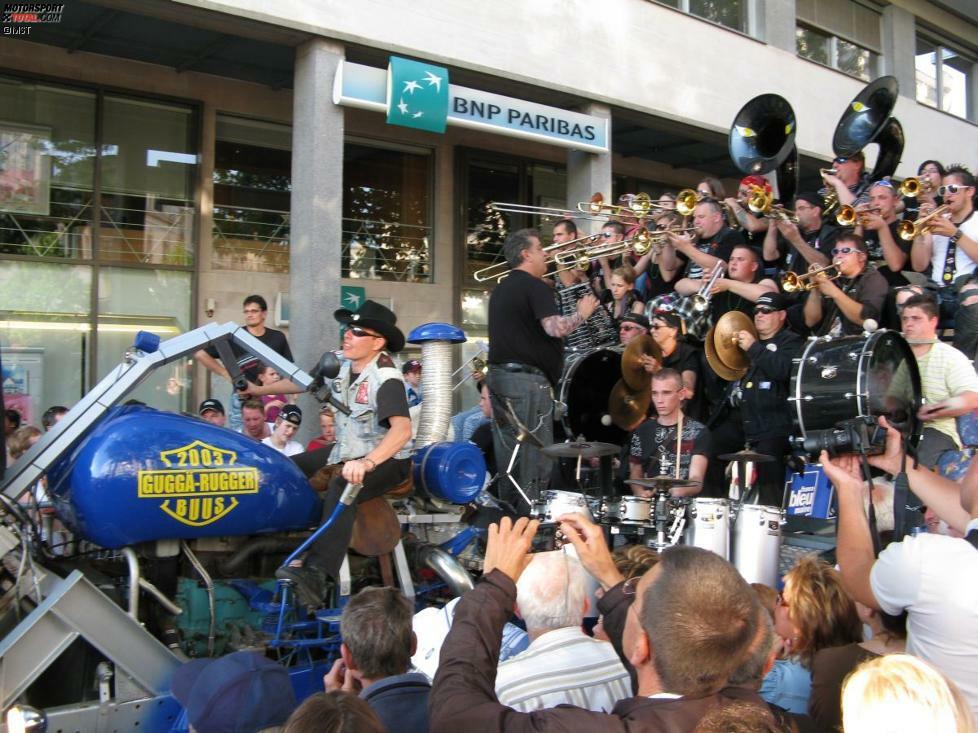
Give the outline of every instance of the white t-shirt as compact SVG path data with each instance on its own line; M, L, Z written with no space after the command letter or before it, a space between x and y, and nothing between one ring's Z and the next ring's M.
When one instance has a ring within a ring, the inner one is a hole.
M870 577L873 594L883 610L893 615L908 610L908 629L907 652L933 664L958 685L973 711L978 715L978 550L966 540L935 534L921 534L890 545L881 553L872 568ZM978 528L978 518L968 524L968 531Z
M305 451L305 448L299 443L290 439L282 449L273 444L271 436L262 440L261 443L270 447L287 456L291 456Z
M933 235L932 240L931 279L941 285L946 285L942 280L948 248L949 237L942 235ZM971 273L978 268L978 264L968 256L959 244L956 248L954 278L955 280L962 275ZM971 216L964 222L959 227L965 236L974 242L978 242L978 213L973 212Z

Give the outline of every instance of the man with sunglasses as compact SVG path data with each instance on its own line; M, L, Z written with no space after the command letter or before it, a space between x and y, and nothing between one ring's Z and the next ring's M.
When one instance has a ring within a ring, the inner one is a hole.
M853 205L867 201L866 192L870 183L869 176L865 170L865 158L863 153L860 151L850 156L838 156L833 159L832 165L836 172L835 174L824 174L822 177L827 187L824 191L831 189L835 191L840 205Z
M790 272L800 274L806 272L811 265L825 266L830 262L827 254L840 230L835 225L823 221L824 200L817 192L802 192L795 196L794 209L798 223L780 219L768 229L764 237L763 256L765 262L781 262L780 275Z
M833 280L823 277L816 277L817 286L809 293L803 309L804 322L814 335L858 335L864 331L864 321L871 320L879 324L889 287L884 277L874 269L867 269L868 257L865 243L861 237L853 233L847 233L839 236L832 251L832 260L841 276Z
M786 327L788 300L780 293L765 293L758 298L754 306L754 323L758 337L745 329L736 334L737 346L746 353L749 363L747 371L742 378L730 384L725 395L707 422L713 441L713 454L718 455L737 452L747 443L753 451L774 457L774 461L757 464L757 486L760 504L780 507L783 501L785 468L785 457L789 450L788 438L793 430L791 414L786 408L793 362L801 351L803 343L799 336ZM724 463L709 461L704 495L725 496Z
M949 209L949 216L932 218L927 231L914 240L911 255L913 268L919 272L929 272L931 280L937 284L942 319L955 318L955 346L959 348L970 358L974 358L978 336L978 283L974 282L978 264L978 218L975 214L974 198L976 191L974 175L964 166L951 166L947 170L938 194ZM921 217L931 213L934 207L925 203L921 208Z
M620 344L625 347L633 340L638 337L648 335L650 326L648 318L645 315L636 313L627 313L619 319L619 326L618 331Z
M349 408L350 414L336 411L336 441L328 456L328 465L312 478L313 485L325 485L326 492L323 498L323 519L330 516L347 484L363 484L357 499L358 504L395 489L409 477L411 466L411 419L401 371L391 355L403 349L406 339L396 324L396 315L385 306L368 299L354 312L342 308L334 312L334 318L345 327L343 339L343 363L333 386L334 397ZM349 545L357 512L355 505L341 513L332 526L310 548L302 567L278 568L275 576L295 581L301 603L313 608L320 606L325 595L327 576L336 579ZM303 392L301 388L287 379L267 385L249 385L248 392L256 395Z

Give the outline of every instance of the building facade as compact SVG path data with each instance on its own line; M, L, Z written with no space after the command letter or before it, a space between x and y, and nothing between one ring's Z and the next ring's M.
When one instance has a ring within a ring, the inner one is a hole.
M898 77L901 95L894 113L908 136L898 176L911 175L924 158L978 165L978 15L975 0L873 2L866 0L612 0L607 3L393 1L273 3L264 0L96 0L67 4L55 15L4 17L0 41L0 316L5 386L32 421L50 404L71 404L118 364L136 329L148 329L168 338L212 320L239 320L243 296L260 292L270 304L269 325L287 327L299 366L310 367L322 351L338 344L333 311L368 296L393 306L405 331L431 320L457 322L471 336L459 359L479 351L490 287L474 274L497 260L506 231L547 221L493 211L493 200L569 209L600 191L608 201L624 192L658 193L688 187L709 174L732 184L740 176L727 155L727 133L736 111L753 96L771 91L787 98L796 113L803 188L817 185L817 169L828 164L835 121L867 81L885 73ZM445 69L455 99L481 100L484 108L455 103L443 133L392 124L372 94L343 88L352 79L383 76L393 55ZM205 395L229 391L188 362L156 375L136 395L156 407L185 410ZM607 133L599 146L573 134L573 119ZM486 120L494 100L517 117Z

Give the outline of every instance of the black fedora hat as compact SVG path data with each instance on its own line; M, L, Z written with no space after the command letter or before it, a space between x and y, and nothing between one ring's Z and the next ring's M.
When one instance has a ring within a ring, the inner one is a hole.
M396 326L396 316L391 310L376 302L368 299L355 312L347 309L339 309L334 312L334 317L340 324L360 326L374 330L385 338L387 351L397 352L403 349L405 342L404 334Z

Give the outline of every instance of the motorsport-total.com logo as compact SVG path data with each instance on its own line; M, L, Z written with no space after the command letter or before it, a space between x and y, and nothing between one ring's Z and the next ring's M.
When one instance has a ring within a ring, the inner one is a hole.
M2 34L6 36L26 36L30 35L33 25L43 23L60 23L64 9L64 3L5 3L3 7L0 23L2 27Z

